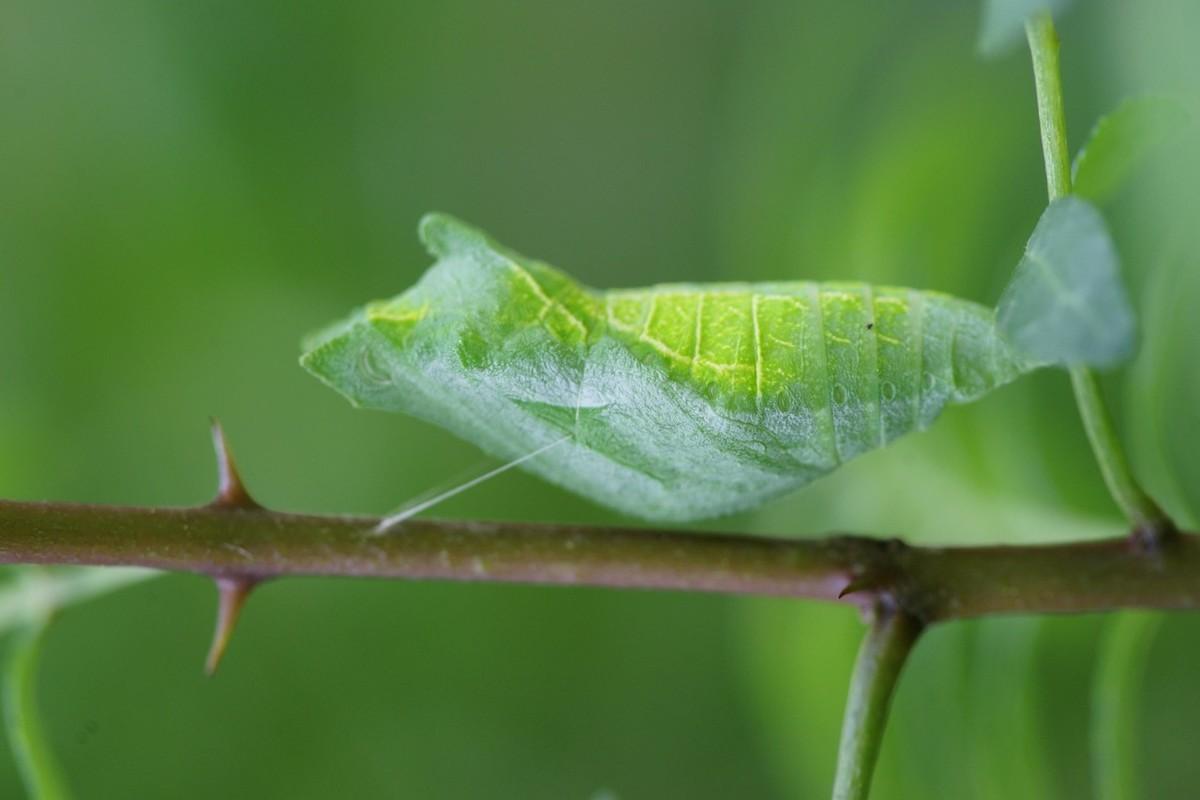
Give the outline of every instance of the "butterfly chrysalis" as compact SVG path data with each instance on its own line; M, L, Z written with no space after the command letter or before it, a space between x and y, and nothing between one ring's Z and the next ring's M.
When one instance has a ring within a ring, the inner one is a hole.
M580 286L560 271L499 246L482 233L445 215L428 215L421 224L421 237L438 261L413 288L391 300L373 304L314 338L302 363L359 406L407 412L440 425L507 460L567 437L567 441L522 465L550 481L638 517L682 521L742 510L823 475L855 456L929 425L947 404L967 402L1016 377L1027 367L997 332L992 309L940 293L854 283L797 282L663 285L644 289L599 291Z

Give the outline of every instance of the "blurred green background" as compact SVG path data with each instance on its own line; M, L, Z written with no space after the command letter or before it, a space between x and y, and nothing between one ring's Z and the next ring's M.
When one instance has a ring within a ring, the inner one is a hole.
M206 417L223 419L253 492L283 510L384 512L481 461L473 447L407 418L355 411L297 367L299 337L368 299L399 293L429 264L413 233L424 210L448 210L600 287L704 279L855 278L944 290L992 304L1046 201L1028 56L1020 47L992 61L976 56L976 3L848 0L556 0L297 3L7 0L0 12L0 497L180 505L205 501L215 486ZM196 576L155 579L66 612L47 636L39 695L53 742L79 797L801 798L826 796L859 621L846 609L780 601L589 590L299 580L267 586L255 595L219 676L200 674L215 603L211 585ZM796 536L847 529L928 542L1028 541L1102 536L1122 529L1088 452L1063 374L1051 371L1022 381L755 514L715 521L709 528ZM1002 619L938 628L921 646L903 681L876 782L878 798L1089 798L1092 677L1112 618ZM1144 322L1139 359L1104 380L1140 475L1186 525L1200 514L1200 322L1193 142L1178 141L1107 209ZM1060 23L1071 142L1077 147L1096 118L1132 94L1171 92L1198 108L1200 7L1192 0L1082 0ZM1149 798L1195 797L1200 618L1171 615L1160 628L1136 694L1141 707L1133 754ZM525 475L512 472L438 507L437 516L601 522L615 517ZM0 797L21 796L13 764L0 757Z

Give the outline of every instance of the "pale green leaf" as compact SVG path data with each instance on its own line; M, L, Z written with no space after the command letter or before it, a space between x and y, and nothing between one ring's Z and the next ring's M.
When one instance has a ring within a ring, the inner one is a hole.
M1004 53L1024 40L1024 25L1027 18L1038 11L1047 10L1055 14L1065 11L1071 5L1071 0L984 0L977 44L978 52L985 56L994 56Z
M1105 221L1096 209L1081 198L1067 197L1054 202L1045 210L997 307L998 325L1013 347L1030 359L1044 363L1110 366L1129 356L1134 346L1134 315L1119 274L1119 260Z
M43 633L45 629L45 619L30 619L18 629L11 644L4 679L4 712L6 733L20 774L30 797L36 800L64 800L70 796L63 773L46 740L37 706L36 685L37 662Z
M152 570L137 568L119 568L12 566L0 571L0 634L12 632L4 678L4 714L7 739L30 797L39 800L56 800L71 796L43 732L37 708L35 682L38 655L43 632L52 615L63 608L160 574Z
M7 568L7 580L0 580L0 634L66 607L162 574L156 570L134 567L29 566Z
M853 283L681 284L602 292L585 288L550 266L512 253L461 222L432 214L421 224L421 237L438 261L412 289L391 300L371 304L309 341L302 364L358 406L409 413L441 425L503 459L514 459L559 442L522 465L549 480L626 513L654 519L690 520L748 508L829 472L845 461L933 422L946 404L971 401L1020 374L1024 367L998 335L992 310L939 293Z
M1101 119L1092 130L1087 141L1076 157L1073 166L1073 192L1094 202L1102 202L1114 194L1143 161L1175 132L1189 123L1190 118L1185 108L1177 101L1161 97L1141 97L1124 101L1115 111Z

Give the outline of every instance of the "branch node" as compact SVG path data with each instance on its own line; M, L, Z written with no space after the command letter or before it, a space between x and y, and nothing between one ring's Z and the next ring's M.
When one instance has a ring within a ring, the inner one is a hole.
M894 595L895 587L895 577L898 572L898 563L910 549L906 542L898 538L868 540L872 558L856 561L847 578L847 583L837 596L839 600L854 594L870 593L875 603L881 603L897 608L901 605ZM861 547L862 541L847 540Z
M248 597L257 584L253 579L218 577L214 579L217 589L219 602L215 630L205 664L206 674L210 677L214 675L227 649L242 610Z
M1164 518L1142 523L1132 528L1129 535L1129 543L1134 552L1143 555L1160 555L1166 547L1179 538L1179 532L1170 520Z
M219 483L217 497L209 504L213 507L244 510L262 510L262 506L254 500L245 487L238 470L221 424L216 418L212 418L211 423L212 438L217 461Z

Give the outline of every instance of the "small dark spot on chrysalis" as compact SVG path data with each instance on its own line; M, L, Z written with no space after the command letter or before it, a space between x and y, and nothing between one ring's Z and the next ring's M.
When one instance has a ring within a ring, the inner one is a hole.
M874 325L874 323L869 321L866 325L866 329L869 330L873 329Z

